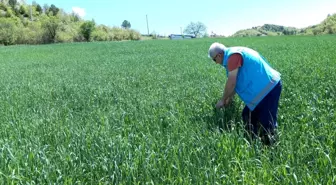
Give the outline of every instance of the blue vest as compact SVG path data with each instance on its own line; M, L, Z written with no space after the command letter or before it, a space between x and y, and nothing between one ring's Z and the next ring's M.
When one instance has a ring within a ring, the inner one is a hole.
M258 104L277 84L280 80L280 73L272 68L269 64L266 59L257 52L251 49L244 47L231 47L225 49L223 60L223 65L226 69L226 73L228 77L228 70L227 65L228 59L232 54L237 53L241 54L243 61L243 65L239 69L237 76L235 91L252 112Z

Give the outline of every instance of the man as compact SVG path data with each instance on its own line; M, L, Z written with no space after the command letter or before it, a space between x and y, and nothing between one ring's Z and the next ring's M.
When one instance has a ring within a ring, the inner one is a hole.
M277 116L279 99L282 89L282 84L279 72L272 68L265 58L257 52L247 47L229 47L227 48L222 44L216 42L210 46L208 56L215 62L225 67L227 76L228 78L224 90L223 95L216 105L216 108L220 108L228 106L236 92L246 105L242 112L242 117L246 127L247 131L251 133L252 137L259 136L265 144L271 144L274 140L275 129L277 128Z

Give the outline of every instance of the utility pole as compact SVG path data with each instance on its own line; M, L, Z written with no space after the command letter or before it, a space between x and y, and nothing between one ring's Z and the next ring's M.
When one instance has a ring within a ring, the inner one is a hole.
M149 36L149 32L148 19L147 15L146 13L146 17L147 27L148 34Z

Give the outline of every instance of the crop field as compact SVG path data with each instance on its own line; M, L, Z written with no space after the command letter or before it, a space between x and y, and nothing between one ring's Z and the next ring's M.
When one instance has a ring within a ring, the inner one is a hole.
M286 36L270 37L179 40L158 40L119 42L108 42L0 47L0 184L266 184L336 184L336 35L327 36ZM242 127L241 114L244 105L236 95L233 105L225 109L217 110L213 108L222 94L226 80L225 69L215 63L207 57L208 48L212 42L220 42L228 46L247 46L258 51L282 74L283 86L278 116L279 128L278 142L270 147L263 146L258 140L250 142L244 137L244 131Z

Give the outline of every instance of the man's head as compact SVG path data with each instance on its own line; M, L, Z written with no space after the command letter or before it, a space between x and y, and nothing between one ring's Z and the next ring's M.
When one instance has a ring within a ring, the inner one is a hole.
M222 64L224 55L224 52L226 47L224 45L217 42L216 42L212 44L209 49L208 53L208 57L212 59L212 60L218 64Z

